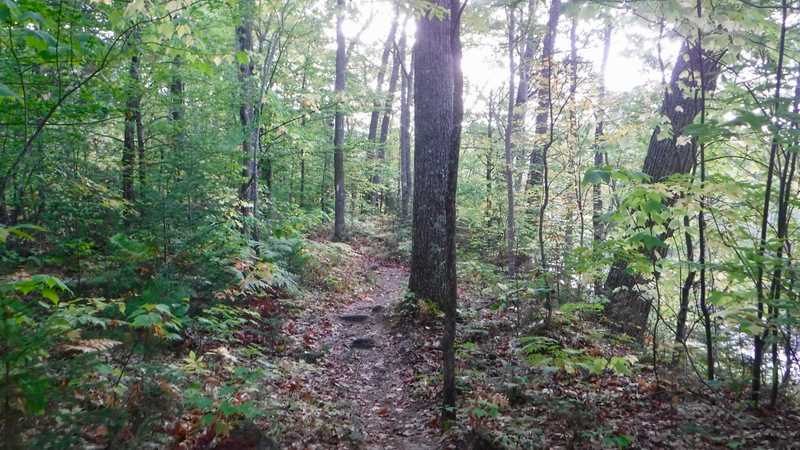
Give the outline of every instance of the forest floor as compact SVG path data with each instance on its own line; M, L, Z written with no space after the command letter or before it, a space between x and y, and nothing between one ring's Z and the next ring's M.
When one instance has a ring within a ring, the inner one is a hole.
M359 255L370 267L361 267L362 273L367 273L374 281L374 286L320 319L311 314L294 323L304 322L304 330L316 330L317 349L323 349L327 352L316 363L318 370L301 381L308 387L304 394L325 402L336 402L349 420L345 446L359 443L363 448L386 449L406 449L410 450L436 448L439 439L435 430L425 424L432 421L434 413L428 405L413 400L409 391L414 374L409 365L409 355L412 345L408 337L396 329L396 324L390 323L389 315L404 294L408 276L404 267L384 262L376 262ZM311 360L318 355L312 350L308 354ZM294 442L300 448L306 448L299 442Z
M542 311L525 311L512 307L497 307L497 299L481 291L477 277L462 276L457 345L458 422L443 433L438 419L440 400L440 313L422 302L413 318L403 312L409 303L404 297L408 274L389 232L376 229L344 243L332 243L323 238L310 239L308 251L314 263L303 280L304 295L279 300L280 325L271 355L264 360L270 374L259 387L259 408L265 412L255 423L271 445L245 445L235 437L213 448L362 449L593 449L800 448L800 414L791 410L749 412L745 392L721 386L710 389L698 383L690 368L672 372L663 366L656 375L646 357L584 314L557 311L548 329L536 318Z
M415 450L442 447L442 436L436 428L438 409L434 396L427 399L412 392L417 374L414 367L420 357L413 335L395 314L398 303L402 300L408 280L407 268L380 255L381 249L366 241L353 240L348 244L340 244L318 239L311 251L321 263L316 280L302 298L296 300L295 313L286 319L282 328L286 341L282 354L287 356L278 363L282 376L272 382L274 404L284 405L267 426L273 430L276 422L280 422L282 430L277 437L281 448L313 449L318 448L348 448ZM427 359L434 365L437 357L431 348Z

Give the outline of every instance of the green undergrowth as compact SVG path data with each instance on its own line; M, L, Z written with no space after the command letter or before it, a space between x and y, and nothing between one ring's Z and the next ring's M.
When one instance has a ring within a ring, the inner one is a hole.
M227 240L208 235L203 246L165 260L161 248L136 233L112 235L107 241L83 246L80 265L65 269L58 249L46 245L48 231L23 227L0 227L6 275L0 285L0 399L0 428L3 448L212 448L216 445L233 446L247 434L264 443L274 442L285 430L279 415L287 406L264 390L265 383L276 383L300 371L291 339L284 328L309 291L334 293L347 290L348 274L334 268L346 267L355 254L350 245L311 240L317 220L311 217L306 223L286 222L270 224L269 235L256 246L239 239L232 229ZM23 244L34 250L22 259L17 249Z

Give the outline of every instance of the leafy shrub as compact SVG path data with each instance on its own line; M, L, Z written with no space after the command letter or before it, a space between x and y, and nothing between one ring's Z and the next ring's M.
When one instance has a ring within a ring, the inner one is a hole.
M540 336L527 336L520 339L521 351L526 357L527 362L533 366L549 371L562 370L570 374L574 374L580 369L584 370L590 374L595 375L602 374L606 369L618 375L630 375L638 358L632 355L622 357L614 356L607 358L588 355L583 349L564 348L556 339Z

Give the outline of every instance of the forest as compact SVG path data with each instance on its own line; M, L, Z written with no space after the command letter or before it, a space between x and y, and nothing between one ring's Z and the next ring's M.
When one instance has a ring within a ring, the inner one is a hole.
M800 2L793 0L0 0L0 450L35 449L468 449L800 449L800 279L800 180Z

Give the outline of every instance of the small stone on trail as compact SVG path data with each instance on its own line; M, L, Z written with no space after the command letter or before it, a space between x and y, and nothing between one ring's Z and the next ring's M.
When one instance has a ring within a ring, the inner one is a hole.
M324 356L324 352L309 351L305 351L301 354L301 358L306 362L310 364L315 364L318 360Z
M368 320L369 316L360 314L351 314L349 315L344 315L340 316L340 319L347 322L364 322Z
M372 338L366 337L360 337L355 339L351 343L351 347L357 349L370 349L376 346L375 342Z
M371 308L371 311L374 313L379 313L383 311L384 309L385 308L381 305L376 305Z

